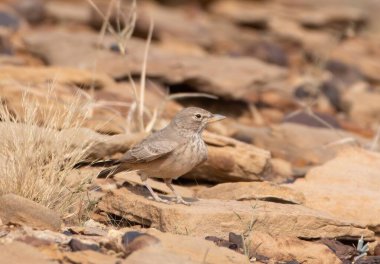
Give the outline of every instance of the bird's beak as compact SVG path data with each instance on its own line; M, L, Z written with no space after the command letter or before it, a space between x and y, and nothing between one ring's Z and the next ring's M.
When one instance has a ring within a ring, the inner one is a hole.
M226 118L225 116L217 114L213 114L212 117L210 117L207 121L207 123L211 123L222 120Z

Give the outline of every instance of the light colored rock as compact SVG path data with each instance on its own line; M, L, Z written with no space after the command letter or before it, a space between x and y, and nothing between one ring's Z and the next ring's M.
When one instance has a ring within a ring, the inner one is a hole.
M216 14L227 18L238 24L257 26L264 28L268 26L268 22L271 16L271 14L268 9L268 5L258 5L254 2L250 1L238 1L225 0L223 1L217 1L211 4L210 8L211 12Z
M267 2L243 1L223 0L213 2L210 8L211 12L230 19L236 23L246 25L250 25L254 27L265 27L270 19L274 17L280 17L285 18L289 21L296 22L306 27L313 28L320 28L332 26L342 25L342 27L347 26L350 24L363 24L367 19L366 14L361 10L348 5L342 5L338 3L339 8L333 8L337 6L337 1L333 2L329 1L322 1L323 5L319 5L312 2L305 3L298 5L285 5L281 2L265 1ZM289 11L294 11L294 14L289 15Z
M42 84L48 84L48 82L53 82L57 84L75 85L78 87L91 87L92 85L97 89L101 89L114 83L111 78L104 74L98 73L94 74L93 72L82 69L63 67L34 67L20 66L16 67L12 66L0 66L0 77L1 81L0 84L3 85L15 83L22 84L26 86L32 86Z
M196 201L190 206L158 203L149 199L145 188L136 189L136 186L132 192L126 188L115 190L104 196L98 205L99 210L117 215L130 221L153 227L165 232L204 237L209 235L226 238L228 232L243 233L253 224L253 230L268 232L273 235L287 235L310 239L314 238L325 237L359 238L362 234L368 239L373 239L373 233L355 224L341 221L325 213L307 208L300 205L286 204L281 204L259 201L236 201L202 200ZM135 194L139 191L144 194Z
M71 263L75 263L78 264L82 263L95 264L113 264L117 263L118 259L117 258L113 256L107 255L91 250L82 250L84 251L70 252L64 252L63 254L64 258L68 260L70 264Z
M285 182L294 178L294 174L293 167L291 163L285 160L277 158L272 158L270 162L271 164L271 171L267 176L262 179L268 181L269 181L277 183L281 183Z
M143 186L140 176L135 172L122 172L115 175L114 178L117 182L128 182L134 185L138 185ZM152 187L152 189L161 193L170 194L168 195L172 194L172 192L164 182L155 180L150 178L147 180L148 184ZM175 184L172 184L177 192L182 196L189 197L193 197L194 195L194 191L186 187Z
M298 45L310 52L315 53L326 52L322 48L325 43L332 43L332 37L325 31L314 29L329 28L339 28L343 31L350 27L358 28L364 24L368 19L367 12L359 7L342 3L338 1L319 1L318 4L313 2L305 2L294 4L285 3L281 1L243 1L221 0L212 2L209 8L211 12L219 16L226 18L234 23L255 28L265 28L267 33L285 46L290 42Z
M349 110L349 114L352 119L355 122L365 127L371 127L374 129L378 128L373 125L377 124L380 117L380 107L379 103L380 97L380 93L375 91L369 91L369 87L362 87L365 89L360 89L360 87L353 87L343 95L344 100L350 105Z
M203 263L213 263L217 264L222 263L249 263L247 257L226 248L222 248L217 246L213 243L202 238L198 238L187 236L165 233L159 231L154 229L149 229L147 233L159 239L159 243L151 246L145 247L132 253L125 261L126 264L133 263L142 264L155 262L156 263L184 263L188 264Z
M360 136L337 129L333 130L329 128L319 128L291 123L284 123L279 125L275 125L265 128L253 128L246 126L236 125L237 132L235 136L250 139L254 145L271 151L272 156L276 158L280 158L290 162L296 167L302 167L314 165L318 165L335 157L336 153L341 149L351 145L361 144L363 145L369 142Z
M380 82L380 78L378 74L380 67L379 59L380 57L380 40L375 37L371 35L360 38L351 38L344 42L333 50L331 53L332 58L341 62L351 65L355 65L366 78L372 82L379 84Z
M279 262L297 261L298 263L317 264L339 264L343 262L325 245L318 243L301 240L295 237L277 236L272 236L266 233L256 231L252 231L246 239L245 242L251 257L259 255L267 257L272 261Z
M88 3L84 2L60 1L50 1L45 4L45 12L47 17L56 21L60 23L68 22L80 24L88 23L91 18L91 7Z
M224 137L213 133L204 132L203 137L208 147L208 160L203 164L188 174L183 176L186 178L193 179L200 179L215 182L238 181L253 181L262 179L266 174L270 172L271 167L270 160L270 152L256 147L252 145L241 142L228 137Z
M109 109L107 103L112 105L103 94L104 101L98 98L98 91L106 90L106 87L111 87L115 84L112 79L106 75L89 71L77 69L61 67L20 67L2 66L0 72L0 98L5 103L9 110L15 113L20 117L25 116L25 102L23 99L27 94L28 102L36 102L41 110L37 113L37 117L40 122L46 121L47 117L45 113L55 112L60 113L66 113L69 106L76 119L75 120L83 126L91 128L98 131L115 134L124 132L125 120L118 114L116 109ZM131 100L122 96L111 100L126 103ZM95 89L93 93L85 90L92 88L91 87ZM114 93L108 93L109 98Z
M187 256L175 253L170 250L163 248L159 245L154 245L156 246L152 246L133 252L122 264L149 264L153 262L157 263L178 264L176 263L192 264L201 263L193 261ZM211 261L207 263L212 263Z
M237 200L238 201L253 200L273 201L271 202L287 203L302 204L304 199L303 193L299 192L295 192L293 189L268 182L238 182L236 183L225 183L219 184L213 187L202 190L197 193L197 197L205 199Z
M25 225L40 229L59 230L61 226L61 220L58 214L51 210L37 203L22 197L12 194L5 194L0 197L0 216L4 224L12 223L14 224Z
M40 252L35 248L24 243L18 242L13 242L8 244L0 245L0 256L1 262L9 264L20 264L24 263L33 264L53 264L58 262L49 260L47 256Z
M288 186L304 193L305 197L305 205L311 208L327 212L337 217L337 218L355 222L368 227L376 232L380 232L380 195L378 191L380 187L380 154L363 150L364 149L354 148L342 152L338 157L328 162L323 165L310 170L304 179L300 179Z
M158 77L168 84L175 84L184 83L191 86L200 91L214 94L226 98L254 102L257 98L257 94L266 87L283 89L286 85L287 69L267 64L253 58L243 57L227 57L209 56L205 57L181 56L169 53L152 44L150 49L149 62L147 69L147 77ZM125 57L106 49L96 50L95 45L98 38L97 34L65 32L66 31L48 32L41 31L24 36L29 50L39 55L53 65L77 67L81 65L84 69L92 69L95 56L97 60L97 69L101 72L106 73L115 78L123 78L131 74L140 74L143 57L144 42L132 38L128 43L128 52ZM112 40L106 39L106 45L110 44Z

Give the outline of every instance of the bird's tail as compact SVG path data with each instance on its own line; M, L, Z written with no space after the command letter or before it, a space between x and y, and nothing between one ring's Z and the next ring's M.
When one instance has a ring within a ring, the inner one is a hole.
M111 177L119 172L123 171L123 169L119 166L115 166L117 167L108 168L103 170L98 174L97 178L106 178Z

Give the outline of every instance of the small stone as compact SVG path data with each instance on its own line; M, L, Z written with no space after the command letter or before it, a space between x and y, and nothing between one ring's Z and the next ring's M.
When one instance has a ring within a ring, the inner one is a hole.
M78 251L87 250L100 251L100 247L99 246L95 244L91 244L85 243L77 239L71 239L68 245L69 245L72 251L74 252Z

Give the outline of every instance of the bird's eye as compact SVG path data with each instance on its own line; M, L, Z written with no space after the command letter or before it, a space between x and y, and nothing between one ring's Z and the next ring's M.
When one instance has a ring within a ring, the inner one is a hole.
M200 114L196 114L195 116L198 120L199 118L200 120L201 116Z

